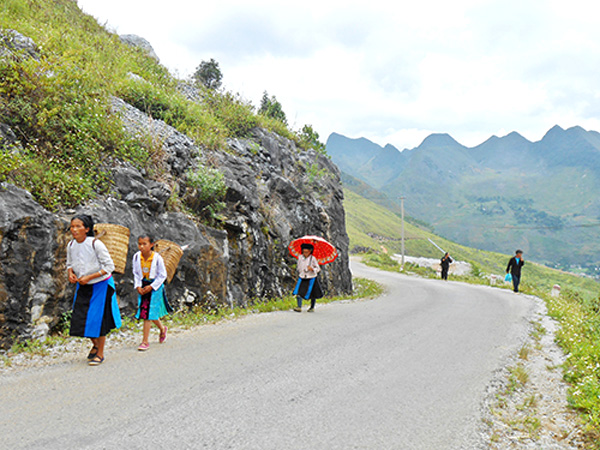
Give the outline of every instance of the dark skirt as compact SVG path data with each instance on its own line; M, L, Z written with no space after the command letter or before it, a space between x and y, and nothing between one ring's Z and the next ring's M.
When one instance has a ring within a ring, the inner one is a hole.
M121 318L116 296L116 290L112 276L106 280L93 284L81 285L77 283L73 306L73 310L71 320L70 335L73 336L95 338L107 335L110 330L121 327Z
M137 319L152 320L158 320L168 314L174 312L168 301L166 295L163 283L157 291L153 290L147 294L141 295L138 294L138 309L135 316ZM144 278L142 281L142 287L150 285L153 280L148 280Z
M305 279L299 278L295 288L293 294L301 297L305 299L318 299L323 297L322 290L319 281L317 277Z

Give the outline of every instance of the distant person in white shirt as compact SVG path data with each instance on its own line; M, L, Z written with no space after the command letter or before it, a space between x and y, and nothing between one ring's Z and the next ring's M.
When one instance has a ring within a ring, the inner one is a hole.
M314 246L310 244L305 243L301 245L302 254L298 257L297 270L299 278L293 293L297 299L297 306L293 310L297 312L302 312L302 299L311 300L311 305L307 312L314 312L316 299L324 297L317 276L320 271L320 267L316 259L312 254L314 250Z

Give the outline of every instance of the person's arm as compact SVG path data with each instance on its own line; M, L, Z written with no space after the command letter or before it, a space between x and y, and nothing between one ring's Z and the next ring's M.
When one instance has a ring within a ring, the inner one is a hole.
M96 240L94 245L94 249L98 258L101 268L99 272L102 276L112 273L115 269L114 263L104 243L100 240Z
M453 259L450 257L448 257L448 262L451 263L453 262Z
M153 290L158 290L162 284L166 281L167 277L167 271L162 256L155 252L154 257L155 262L156 266L156 275L153 282L151 284Z
M138 290L138 288L142 287L142 273L141 268L140 257L139 252L134 255L134 256L132 260L132 269L134 280L134 289Z
M319 265L318 262L315 257L311 255L311 258L310 265L312 268L314 273L317 274L321 271L319 270L321 270Z
M73 284L77 283L78 280L72 268L68 268L68 278L69 282Z
M509 273L510 269L512 265L513 260L512 257L509 261L509 262L506 269L506 273Z
M68 244L67 249L67 251L66 264L68 276L68 281L73 284L77 283L77 277L74 272L72 266L72 254L71 256L72 249L71 244L72 246L72 241Z

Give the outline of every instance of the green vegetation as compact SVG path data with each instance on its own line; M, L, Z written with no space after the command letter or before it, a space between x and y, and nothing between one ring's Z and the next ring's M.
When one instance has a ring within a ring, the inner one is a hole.
M269 97L267 91L264 91L261 99L261 103L258 112L260 114L270 118L275 119L283 123L283 124L287 124L287 118L285 113L280 102L273 96Z
M217 214L225 205L223 201L224 200L227 188L225 183L223 174L216 169L200 165L195 170L188 172L187 178L189 184L193 189L196 194L194 200L194 208L199 214L207 219L214 220Z
M600 448L600 316L594 305L599 301L597 291L593 297L582 292L568 289L562 292L559 298L545 296L550 315L559 321L561 326L557 334L557 341L568 357L564 367L565 378L571 385L568 399L571 406L581 412L585 420L587 433L591 442L595 442L596 448Z
M211 58L210 61L202 61L200 65L197 68L193 75L194 79L205 87L209 89L218 89L221 87L222 81L223 76L219 66L218 62Z
M568 400L571 406L581 412L586 424L588 438L591 443L600 441L600 284L594 280L560 271L528 261L523 269L523 281L520 288L523 293L537 296L545 301L550 315L560 323L557 341L567 356L567 360L563 367L565 378L571 385ZM391 270L400 270L397 262L382 252L382 248L391 253L398 252L400 244L400 219L397 215L374 203L350 191L345 190L345 203L347 230L350 238L350 248L358 246L371 248L373 253L363 255L364 263ZM467 261L474 265L474 273L465 277L453 277L451 279L473 283L489 283L488 278L482 278L486 274L503 274L510 256L465 247L451 242L409 224L405 224L406 244L406 255L439 258L442 253L428 242L427 237L448 251L454 259ZM518 365L511 369L510 386L515 389L526 381L527 373ZM540 322L533 322L532 336L537 344L546 331ZM405 264L406 271L413 271L423 276L436 276L431 269L415 270ZM558 284L563 288L560 297L551 297L550 292L553 284ZM519 424L535 434L538 425L535 421ZM529 350L524 347L519 353L521 360L527 360ZM498 288L507 287L500 281Z
M400 271L400 264L396 260L392 258L386 253L369 253L364 256L362 260L366 265L384 270L393 271Z
M312 127L312 125L305 125L298 134L299 139L303 143L305 147L314 149L323 154L326 154L326 150L325 146L319 139L319 135Z
M319 145L302 133L295 133L286 126L285 116L256 114L252 105L237 94L217 91L222 75L215 60L199 65L199 102L188 101L178 89L179 81L162 66L139 50L122 43L119 38L102 27L90 16L83 14L73 0L5 0L0 7L0 30L15 30L32 39L39 48L40 59L15 55L0 60L0 117L16 134L22 148L0 148L0 181L8 181L29 191L44 206L53 210L74 206L110 190L111 184L107 171L111 159L122 159L147 170L151 176L158 177L156 162L157 143L142 139L132 139L123 129L120 119L111 112L111 96L118 96L156 119L160 119L191 137L199 147L217 150L226 149L226 138L249 136L252 129L260 126L293 140L303 149Z

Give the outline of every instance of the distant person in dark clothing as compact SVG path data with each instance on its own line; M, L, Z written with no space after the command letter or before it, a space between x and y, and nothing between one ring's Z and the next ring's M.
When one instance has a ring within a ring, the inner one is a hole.
M448 252L446 252L444 256L441 259L441 277L442 279L447 281L448 279L448 274L449 266L453 261L450 256Z
M515 293L519 292L518 288L520 283L521 275L521 269L524 265L524 261L522 255L523 254L522 250L517 250L515 256L510 259L506 269L506 273L510 273L512 277L513 288Z

